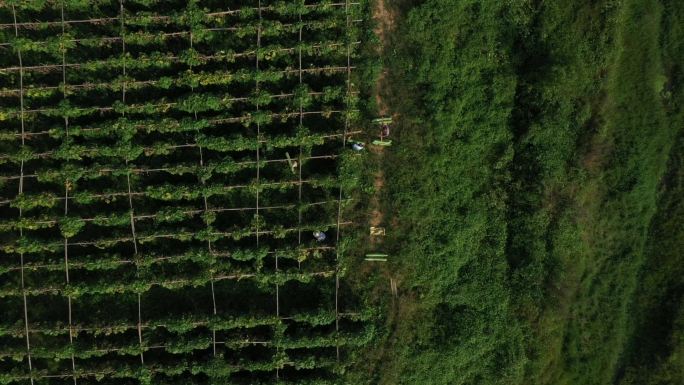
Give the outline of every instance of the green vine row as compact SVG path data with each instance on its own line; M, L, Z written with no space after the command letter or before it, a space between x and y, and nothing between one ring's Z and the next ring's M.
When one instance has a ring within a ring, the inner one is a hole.
M249 97L234 97L227 93L219 94L206 93L198 94L191 93L176 99L163 98L143 103L127 104L117 101L106 107L74 107L68 99L62 100L55 106L50 106L37 109L22 109L18 107L7 107L0 109L0 120L24 119L25 122L37 120L40 116L50 117L75 118L89 116L97 113L110 112L121 114L163 114L173 111L190 113L201 112L222 112L233 107L241 107L240 110L244 110L246 106L233 106L237 102L246 102L247 106L266 105L279 98L290 102L285 105L285 111L299 108L304 100L308 104L301 107L307 108L317 97L326 102L318 109L327 110L333 110L333 100L322 93L305 92L303 96L300 90L296 89L294 94L286 94L291 97L268 94L253 95ZM248 107L246 112L239 116L239 110L233 113L237 121L247 125L258 123L253 118L260 114L271 117L278 112L260 111L250 111Z
M107 253L95 255L87 255L76 259L72 257L69 262L70 270L100 271L104 272L118 269L125 265L133 265L140 269L144 269L163 264L167 265L188 262L209 265L215 264L218 258L229 259L244 262L254 261L256 265L261 264L264 258L269 254L276 255L281 259L295 260L301 263L307 260L322 260L324 250L333 248L311 247L303 246L288 248L281 248L271 251L265 248L253 249L236 249L229 251L215 251L210 252L205 248L191 248L186 251L176 254L165 254L153 253L139 254L136 259L130 259L120 254L112 253ZM24 264L23 271L56 271L61 272L65 270L65 262L60 260L52 261L44 262L28 262ZM1 265L0 274L14 273L22 269L18 266L12 265Z
M69 96L80 95L90 92L120 92L124 86L129 91L155 91L173 89L188 89L203 86L225 86L233 83L240 84L248 84L254 82L258 78L260 82L275 83L285 77L293 75L297 70L268 70L259 71L243 69L236 71L192 71L188 70L180 73L177 77L161 76L153 80L139 80L135 77L119 75L108 82L101 83L89 82L80 84L68 83L61 83L56 86L45 86L35 85L24 88L23 93L27 109L35 102L41 102L42 100L65 95ZM330 102L341 98L341 86L336 87L326 87L320 92L309 91L312 98L319 98L324 102ZM7 87L0 89L0 96L19 96L21 89ZM5 121L16 116L19 111L10 108L2 110L2 116ZM253 102L251 97L232 97L223 95L221 99L225 98L232 103L242 101ZM271 99L293 96L289 94L275 94L267 96L268 100L261 104L271 103ZM74 111L58 106L57 111L69 115L77 114L81 110ZM48 116L53 116L55 111L42 106L41 112ZM182 111L184 101L180 100L179 110ZM160 99L155 104L162 104L168 102ZM307 72L313 70L308 67Z
M95 125L74 125L70 127L69 136L93 139L109 137L114 134L129 138L136 133L177 133L197 131L222 123L233 121L239 122L245 119L245 115L236 116L232 113L222 113L212 118L206 118L196 119L188 117L178 118L163 117L159 119L152 120L143 118L133 119L121 117L100 122ZM320 96L325 104L339 99L341 95L339 88L335 87L325 87L321 93L316 93L316 96ZM63 123L51 127L41 133L56 139L64 139L65 133ZM0 141L17 141L21 140L21 134L14 131L0 130ZM36 133L26 132L25 137L35 137ZM289 113L287 117L298 116L298 113Z
M122 237L111 237L79 242L68 243L69 246L93 246L97 248L104 249L123 243L127 243L135 241L140 244L173 239L184 242L195 240L203 242L210 241L214 242L222 239L235 241L256 235L255 227L235 227L233 231L222 232L214 231L210 227L197 231L192 231L182 228L172 232L168 231L159 231L143 233L134 238L130 236ZM2 251L9 254L35 254L56 253L64 250L64 241L53 241L30 237L24 235L2 246ZM258 234L269 235L276 239L284 238L289 233L300 231L311 231L318 230L325 231L337 225L324 223L316 224L304 224L295 228L286 228L281 225L267 227L262 224Z
M217 207L210 209L201 209L191 206L174 206L161 209L153 213L135 215L130 211L115 213L106 215L102 214L87 218L75 216L50 217L46 215L35 217L22 216L21 218L0 221L0 233L6 233L16 231L32 231L57 227L64 238L74 238L88 224L106 228L130 227L131 216L136 221L149 220L157 224L176 224L200 216L208 227L216 220L217 213L225 211L254 211L254 207L240 208L226 208ZM337 204L336 200L309 203L303 202L277 206L266 206L261 210L282 209L287 209L304 213L307 209L327 204ZM0 274L4 271L0 268Z
M197 1L189 1L187 9L162 15L149 11L140 11L135 15L127 16L125 20L127 25L151 26L157 23L164 24L174 24L191 26L222 19L227 15L236 15L243 19L253 17L258 9L254 7L245 7L228 12L211 12L204 8L197 7ZM0 7L7 7L14 6L23 11L41 11L49 9L59 10L62 5L66 11L80 11L105 5L119 4L114 0L67 0L63 1L47 0L6 0ZM315 12L323 12L327 14L336 9L348 5L344 2L335 2L326 0L311 4L307 4L302 0L293 1L277 1L268 6L263 6L261 11L268 11L283 16L305 15ZM160 3L160 0L126 0L126 4L132 4L152 7ZM52 26L61 26L61 23L33 22L31 29L39 30L46 29ZM111 18L114 23L119 18ZM350 5L359 5L355 1Z
M189 38L191 32L196 43L220 44L222 36L216 30L229 30L239 38L247 38L256 37L257 30L261 31L262 36L277 37L283 34L290 34L299 33L300 27L310 31L327 31L332 29L346 27L346 18L331 18L323 20L315 20L285 23L275 20L252 21L241 24L237 24L222 28L204 28L175 32L147 32L141 31L127 32L120 36L104 37L76 37L66 33L38 40L24 37L7 36L3 46L11 48L15 52L22 52L26 54L46 54L61 60L61 55L66 51L74 49L77 45L90 48L102 48L120 45L123 40L128 46L142 46L167 44L171 40L179 38Z
M129 195L137 197L144 197L161 201L185 201L216 196L223 196L230 195L234 190L245 189L253 193L269 190L285 191L299 186L299 181L269 181L262 178L258 183L254 180L248 184L229 186L221 184L191 185L177 185L167 184L147 187L142 191L133 191ZM62 202L65 197L53 193L43 192L45 193L32 194L22 193L9 201L10 207L28 211L37 208L51 208ZM84 190L71 193L68 199L82 205L98 202L110 203L120 197L127 197L129 193L116 190L110 190L102 192L95 192ZM305 179L301 183L309 185L315 188L329 189L339 187L339 179L328 176Z
M165 280L141 279L135 278L128 281L118 281L104 280L94 283L57 283L50 285L43 285L39 287L30 287L23 290L12 283L6 283L0 287L0 298L29 296L52 295L65 297L78 298L82 296L126 294L126 293L139 294L145 293L154 287L161 287L171 290L178 290L193 287L203 287L214 281L251 279L266 287L284 284L288 282L308 283L316 278L323 277L331 278L335 274L334 270L307 272L296 269L287 271L271 272L233 272L229 274L213 275L208 271L198 273L193 276Z
M171 163L152 168L140 168L133 164L124 165L116 164L101 164L95 163L89 167L81 167L68 163L59 168L51 168L39 169L32 174L25 174L22 178L35 178L42 183L54 183L62 185L68 180L72 185L78 181L120 177L130 175L162 172L172 175L197 175L200 180L207 181L214 175L230 175L243 170L261 168L272 162L286 163L288 159L265 159L249 161L236 161L228 155L222 159L210 161L199 166L198 162L184 163ZM240 137L217 137L198 134L194 145L189 147L200 147L221 153L233 151L256 150L259 142L263 143L259 148L269 151L276 149L301 146L304 150L302 162L323 157L324 156L310 157L310 149L315 146L324 144L327 139L339 138L337 135L317 135L307 134L300 136L279 136L261 139ZM62 146L50 154L59 160L79 160L83 158L97 159L98 153L103 153L109 158L117 158L113 155L129 151L128 155L151 156L166 154L179 148L172 142L162 142L150 147L124 145L119 147L99 148L80 148L80 152L65 155L72 146ZM39 159L41 154L22 155L24 161ZM8 177L0 176L0 180L19 179L19 174ZM187 144L180 148L188 148ZM66 155L71 159L63 159Z
M34 347L31 351L32 357L47 359L64 360L72 358L87 359L105 356L111 354L115 354L119 356L137 356L148 351L163 349L166 353L177 354L191 353L197 350L206 350L214 344L210 336L193 336L185 334L180 334L169 339L162 345L154 345L141 344L137 341L126 344L117 344L111 343L96 345L82 343L77 337L72 344L55 347ZM267 345L287 350L294 349L341 347L357 347L364 346L374 337L375 329L371 326L366 326L364 331L352 333L346 332L334 332L320 336L286 336L280 337L276 335L274 339L266 341ZM0 359L8 358L21 363L25 354L25 347L17 347L12 350L6 348L0 352ZM240 338L235 340L221 341L221 345L234 350L250 344L250 339ZM214 330L223 331L245 327L228 322L230 327L226 329L224 323L218 322L214 322L205 324ZM276 317L255 321L256 326L272 326L282 322Z
M226 315L188 315L180 317L169 317L146 321L140 324L140 329L147 330L164 329L173 333L188 333L200 327L205 327L212 330L223 331L238 329L249 329L264 326L272 326L284 322L294 322L300 324L314 326L330 325L335 322L337 318L334 311L322 309L316 311L300 312L284 318L273 315L244 315L240 316ZM105 323L83 324L74 324L70 326L64 322L48 323L31 322L29 332L38 333L48 336L68 336L70 332L95 336L107 336L123 334L129 331L138 329L138 325L126 320L119 321L109 321ZM24 321L20 320L14 323L6 323L0 324L0 336L7 337L21 338L25 337ZM366 321L374 317L374 313L368 310L358 313L339 314L339 319L346 319L357 322Z
M101 72L120 72L124 66L128 69L137 71L166 69L177 63L192 67L196 67L212 63L233 63L240 57L250 58L259 55L260 60L273 60L281 57L285 53L292 54L302 52L302 56L323 56L340 54L347 49L345 41L328 40L322 42L310 43L306 42L298 43L290 47L274 46L267 46L243 52L222 51L209 56L200 54L197 50L190 48L173 55L163 52L142 53L134 57L129 53L104 59L65 64L69 68L77 68L86 79ZM161 89L173 86L182 87L194 86L195 84L220 85L224 82L246 82L253 78L263 81L276 81L284 76L299 72L294 69L277 70L265 68L258 72L248 67L233 71L225 71L225 76L221 77L221 71L205 71L195 68L195 72L180 72L179 76L173 77L164 76L156 80L144 80L140 86L136 86L137 79L118 77L113 79L113 83L91 83L93 88L105 90L115 90L117 85L120 90L123 81L131 80L125 84L136 90L145 84L156 85ZM62 65L53 64L26 67L0 68L0 76L9 76L20 69L26 72L34 71L45 72L62 70ZM28 85L24 90L27 97L40 97L46 91L45 87ZM61 83L50 92L70 93L70 88ZM2 88L0 94L18 94L18 89ZM70 87L76 87L78 80L69 78ZM316 71L316 67L302 69L307 72ZM326 74L326 66L319 69ZM353 46L359 43L353 42Z
M144 366L138 365L97 366L87 369L77 369L64 374L60 377L81 379L94 377L97 381L105 378L128 379L134 379L139 380L141 384L151 384L152 378L157 376L172 377L179 376L183 374L205 375L211 378L221 379L223 384L230 384L229 379L232 374L239 371L258 372L267 372L292 366L295 370L322 368L331 368L336 372L339 365L335 359L322 358L312 355L302 358L289 358L286 353L281 351L270 360L264 361L243 361L231 364L224 359L219 357L208 361L193 361L181 360L174 364L167 364L151 363ZM19 369L0 374L0 384L7 385L17 382L23 382L30 378L38 380L49 375L47 370L34 369L30 374L23 369Z

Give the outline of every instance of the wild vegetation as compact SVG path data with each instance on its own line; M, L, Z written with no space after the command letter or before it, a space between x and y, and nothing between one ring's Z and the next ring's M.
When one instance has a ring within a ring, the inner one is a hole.
M684 384L682 301L682 163L684 84L684 5L679 1L655 0L536 2L530 1L408 0L384 3L392 9L395 21L382 55L389 87L381 92L395 114L395 147L384 155L386 216L392 227L386 246L392 258L387 271L364 272L367 294L386 307L388 313L381 339L365 351L365 358L351 375L358 384ZM398 298L391 300L387 276L398 281Z
M364 2L302 1L13 0L0 2L0 312L0 384L153 384L332 384L348 365L348 354L373 337L372 312L341 292L348 252L346 212L355 206L357 157L344 147L358 117L358 89L353 71L366 12ZM327 231L327 242L316 242L310 232Z

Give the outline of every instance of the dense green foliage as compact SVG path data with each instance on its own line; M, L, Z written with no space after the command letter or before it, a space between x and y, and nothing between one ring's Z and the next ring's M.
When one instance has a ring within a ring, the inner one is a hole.
M396 145L385 157L387 210L392 214L393 234L388 241L393 260L390 272L399 283L399 299L384 302L389 310L386 337L377 349L371 349L359 373L373 373L367 384L682 384L682 271L681 161L684 94L683 4L668 0L582 1L493 1L429 0L420 2L404 1L395 6L395 28L383 57L388 68L390 89L384 93L397 117Z

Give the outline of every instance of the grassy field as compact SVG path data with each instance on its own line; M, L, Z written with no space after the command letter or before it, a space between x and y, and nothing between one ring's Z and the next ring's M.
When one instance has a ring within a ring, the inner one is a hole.
M677 384L683 382L684 317L681 249L684 244L682 217L682 139L684 91L683 3L663 0L587 1L562 2L429 0L422 2L402 1L395 6L396 26L382 55L392 86L383 91L393 110L400 115L395 138L397 145L384 159L387 184L385 200L393 227L386 246L394 258L386 273L399 281L399 298L391 302L382 288L368 291L387 311L384 338L353 374L371 384Z

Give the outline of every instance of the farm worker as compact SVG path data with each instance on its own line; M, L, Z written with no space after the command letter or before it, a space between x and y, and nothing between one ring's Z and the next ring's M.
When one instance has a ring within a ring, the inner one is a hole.
M321 242L325 240L326 238L326 234L323 232L318 230L313 232L313 236L315 237L317 241Z
M364 148L364 144L359 142L353 142L352 145L352 149L356 151L362 151Z

